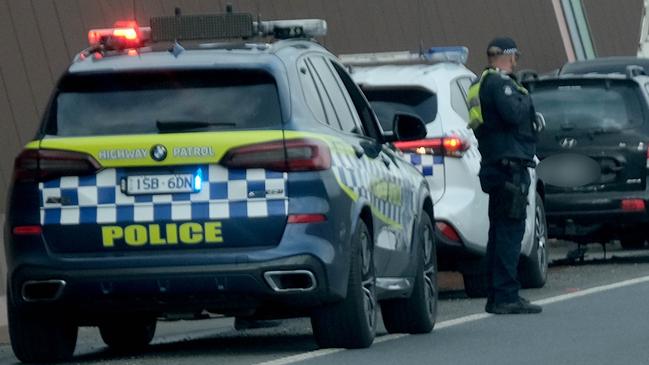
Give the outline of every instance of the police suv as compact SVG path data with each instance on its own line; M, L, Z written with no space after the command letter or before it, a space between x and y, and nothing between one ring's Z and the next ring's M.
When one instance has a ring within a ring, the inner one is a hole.
M79 326L98 326L105 344L119 350L143 347L152 340L158 318L200 318L214 313L253 318L310 316L317 344L324 347L368 347L374 339L379 304L388 332L430 333L436 318L437 292L433 205L426 179L415 168L388 147L390 142L424 138L427 129L416 115L398 114L390 132L383 132L364 96L332 54L308 38L325 35L326 24L319 20L255 22L250 14L230 14L151 18L151 28L129 23L89 31L90 47L79 54L58 83L37 135L16 158L5 232L8 267L8 309L11 344L20 361L49 362L67 359L73 354ZM258 36L284 39L270 44L242 42L200 43L200 39L251 38Z
M472 130L468 128L469 114L466 99L468 90L476 76L463 65L468 57L468 50L464 47L435 47L420 53L402 52L390 52L367 54L341 55L340 59L351 68L353 77L370 101L385 130L390 130L390 121L396 113L408 112L418 115L427 123L427 138L421 140L405 142L396 142L395 146L404 152L404 156L425 175L431 186L431 194L435 207L440 269L462 271L466 293L471 297L486 296L486 285L484 269L480 260L486 253L489 226L488 211L488 195L482 191L478 177L481 159L477 140ZM529 169L533 184L528 197L526 229L521 251L520 278L524 287L542 287L546 281L548 263L547 258L545 213L543 207L543 189L534 170Z

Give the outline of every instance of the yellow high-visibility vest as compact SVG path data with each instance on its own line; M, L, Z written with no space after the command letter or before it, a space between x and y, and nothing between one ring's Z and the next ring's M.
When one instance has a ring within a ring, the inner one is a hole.
M482 74L479 80L471 85L468 91L467 100L469 111L469 122L468 127L475 130L481 126L484 122L482 114L480 99L480 88L484 79L490 74L499 74L500 72L494 69L488 68ZM516 87L522 94L528 95L528 91L514 80L513 80Z

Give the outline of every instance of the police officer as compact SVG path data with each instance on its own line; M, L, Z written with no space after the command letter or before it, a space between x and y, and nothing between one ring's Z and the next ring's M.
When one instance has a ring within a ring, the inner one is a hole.
M482 161L479 175L482 188L490 197L488 211L490 223L486 260L488 285L486 311L495 314L507 314L540 313L543 309L519 296L520 284L517 277L517 270L521 248L521 243L525 229L527 196L530 186L530 177L527 169L534 166L535 146L537 139L535 125L535 111L529 94L515 79L512 74L516 66L520 53L512 38L503 37L492 40L488 46L487 53L489 65L483 73L479 81L472 85L469 94L471 121L470 125L474 130L479 142L479 149L482 155Z

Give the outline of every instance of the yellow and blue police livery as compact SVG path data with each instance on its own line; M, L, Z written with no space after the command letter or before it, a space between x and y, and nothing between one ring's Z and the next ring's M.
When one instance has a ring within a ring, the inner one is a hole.
M141 28L129 22L89 32L90 48L79 55L57 85L36 138L17 156L5 230L8 267L8 309L13 352L23 361L59 361L73 356L78 326L98 326L107 346L126 350L149 344L157 321L166 317L195 318L206 312L249 318L310 316L317 344L324 347L368 347L373 341L379 308L388 332L429 333L435 324L437 294L433 207L427 182L419 171L390 147L390 141L420 139L427 133L423 122L412 114L396 114L392 133L384 133L366 99L334 56L309 38L326 30L323 20L254 22L248 14L227 14L201 17L152 18L152 28ZM183 29L201 28L203 38L219 38L217 23L232 25L235 17L243 32L287 38L273 43L216 43L192 45ZM178 22L185 22L186 28L171 29ZM44 345L38 338L56 338Z

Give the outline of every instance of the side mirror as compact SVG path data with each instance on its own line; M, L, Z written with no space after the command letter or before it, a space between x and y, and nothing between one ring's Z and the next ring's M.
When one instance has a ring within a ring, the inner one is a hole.
M546 122L544 117L541 113L537 112L536 112L534 121L533 126L536 133L540 133L544 131L546 127Z
M426 138L427 133L426 126L422 119L418 116L413 114L398 112L400 113L395 114L393 122L393 132L385 136L388 142L401 141L409 141L422 139Z

